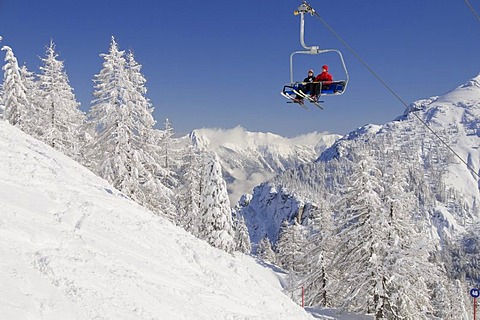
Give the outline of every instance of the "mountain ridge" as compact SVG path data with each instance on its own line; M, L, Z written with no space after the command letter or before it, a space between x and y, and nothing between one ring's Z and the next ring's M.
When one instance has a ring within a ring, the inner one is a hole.
M256 132L249 132L240 126L230 129L218 129L206 128L194 130L190 135L193 144L201 149L215 152L220 158L223 176L227 183L232 205L238 202L242 195L253 191L253 187L281 172L289 168L314 161L322 151L338 139L341 135L324 132L313 132L291 138L286 138L272 133Z
M382 125L368 124L357 129L336 140L331 146L325 149L315 161L317 165L348 157L352 162L356 159L354 143L359 141L368 149L368 144L377 140L385 140L385 150L377 150L381 153L391 149L405 148L413 159L424 158L425 166L431 166L434 161L443 162L443 176L448 194L457 194L472 212L468 214L475 222L479 217L478 204L480 200L478 175L471 172L463 162L467 162L473 171L478 173L480 169L480 154L478 150L480 131L480 74L443 95L415 101L406 108L404 114ZM281 176L309 176L301 170L316 170L313 166L305 165L291 172L285 172L255 187L253 197L249 198L240 210L245 216L250 230L254 230L252 241L257 242L266 235L274 244L278 236L281 220L293 221L307 204L314 210L318 206L313 195L304 190L288 187L276 181L283 181ZM465 229L455 220L461 218L449 215L449 209L437 208L437 215L451 227L456 225L459 232ZM303 214L303 219L307 219L311 211L307 210ZM444 143L448 144L456 154L447 149ZM276 226L274 231L266 226ZM457 155L461 157L463 161L458 160ZM419 122L418 116L424 123Z

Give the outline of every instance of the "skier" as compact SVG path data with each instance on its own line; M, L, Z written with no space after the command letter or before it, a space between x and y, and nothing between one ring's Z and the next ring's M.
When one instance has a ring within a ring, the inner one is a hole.
M320 96L320 88L322 87L323 88L328 90L329 86L333 80L333 79L332 75L328 72L328 65L323 65L322 68L322 73L319 74L315 79L313 86L315 88L312 88L313 92L311 90L311 97L316 101L317 101L319 96Z
M310 69L307 76L303 81L303 82L300 86L299 84L298 90L304 93L305 94L311 93L315 86L313 83L315 81L314 70ZM297 94L294 101L303 104L303 97Z

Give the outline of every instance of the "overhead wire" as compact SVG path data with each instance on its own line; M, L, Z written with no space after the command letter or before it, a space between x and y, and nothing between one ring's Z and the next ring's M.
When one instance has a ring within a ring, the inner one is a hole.
M353 54L379 82L407 108L408 108L408 104L392 89L366 62L327 22L315 11L313 11L313 15L318 18L331 33ZM470 165L441 137L422 119L415 112L410 113L415 116L439 141L473 173L476 177L480 179L480 174L474 170L474 168ZM474 10L471 8L475 15L480 21L480 19ZM471 7L467 0L465 0L470 7Z
M475 9L473 7L468 0L464 0L464 1L467 5L472 13L478 21L480 24L480 17L477 13Z

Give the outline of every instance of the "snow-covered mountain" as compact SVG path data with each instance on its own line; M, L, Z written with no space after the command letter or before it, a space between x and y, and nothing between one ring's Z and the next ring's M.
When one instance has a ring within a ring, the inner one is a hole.
M282 292L279 280L272 271L259 265L249 256L228 254L213 248L133 202L97 176L74 161L0 120L0 276L0 313L2 319L239 319L311 319L309 315Z
M350 141L357 139L374 139L378 136L383 136L391 132L396 132L403 136L410 136L403 141L407 144L409 139L421 140L425 143L435 143L446 153L445 157L452 158L446 169L447 172L444 177L446 185L464 195L467 203L473 207L480 198L479 188L480 154L478 149L480 145L480 74L455 89L443 95L417 101L413 103L406 109L404 114L393 121L382 126L374 125L368 125L354 131L340 139L330 148L321 154L318 161L328 161L336 157L345 156L343 146Z
M251 197L244 197L238 209L248 228L253 245L260 257L273 259L284 268L298 269L296 282L312 288L304 294L311 305L329 305L355 312L362 312L380 319L471 319L469 290L479 284L480 226L479 187L480 153L480 75L446 94L415 102L408 107L403 115L383 125L368 125L358 129L338 140L320 155L317 161L287 170L256 187Z
M341 136L336 134L314 132L292 138L287 138L271 133L249 132L238 126L232 129L199 129L192 132L191 139L199 148L215 152L220 158L224 178L227 182L231 203L235 204L243 194L252 192L253 187L287 169L295 167L301 164L309 163L315 160L323 150L330 146Z
M372 148L379 157L384 157L384 162L399 160L388 158L390 153L403 158L402 162L420 166L421 178L412 179L411 183L418 183L418 197L433 197L422 208L428 212L439 238L463 232L466 226L479 221L480 215L479 202L480 198L479 187L480 154L478 149L480 145L480 74L466 83L443 95L414 102L406 109L403 115L384 125L365 125L339 139L322 153L315 163L287 171L256 187L251 198L245 198L241 212L245 216L253 243L267 236L274 243L278 237L280 227L283 220L292 221L299 218L304 224L315 210L322 210L323 202L319 200L319 195L324 193L323 177L328 175L330 182L347 173L339 171L338 175L331 170L338 170L336 162L340 159L347 159L355 163L362 149ZM421 194L426 190L420 191L426 184L431 194ZM341 187L342 183L337 181L337 186Z

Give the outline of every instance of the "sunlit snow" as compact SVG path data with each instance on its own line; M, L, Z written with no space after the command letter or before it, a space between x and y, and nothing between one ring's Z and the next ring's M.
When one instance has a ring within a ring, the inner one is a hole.
M131 201L108 184L80 165L2 121L0 125L0 265L0 312L2 319L242 319L311 319L306 312L283 293L279 280L271 270L261 266L251 257L237 254L233 256L213 248Z

